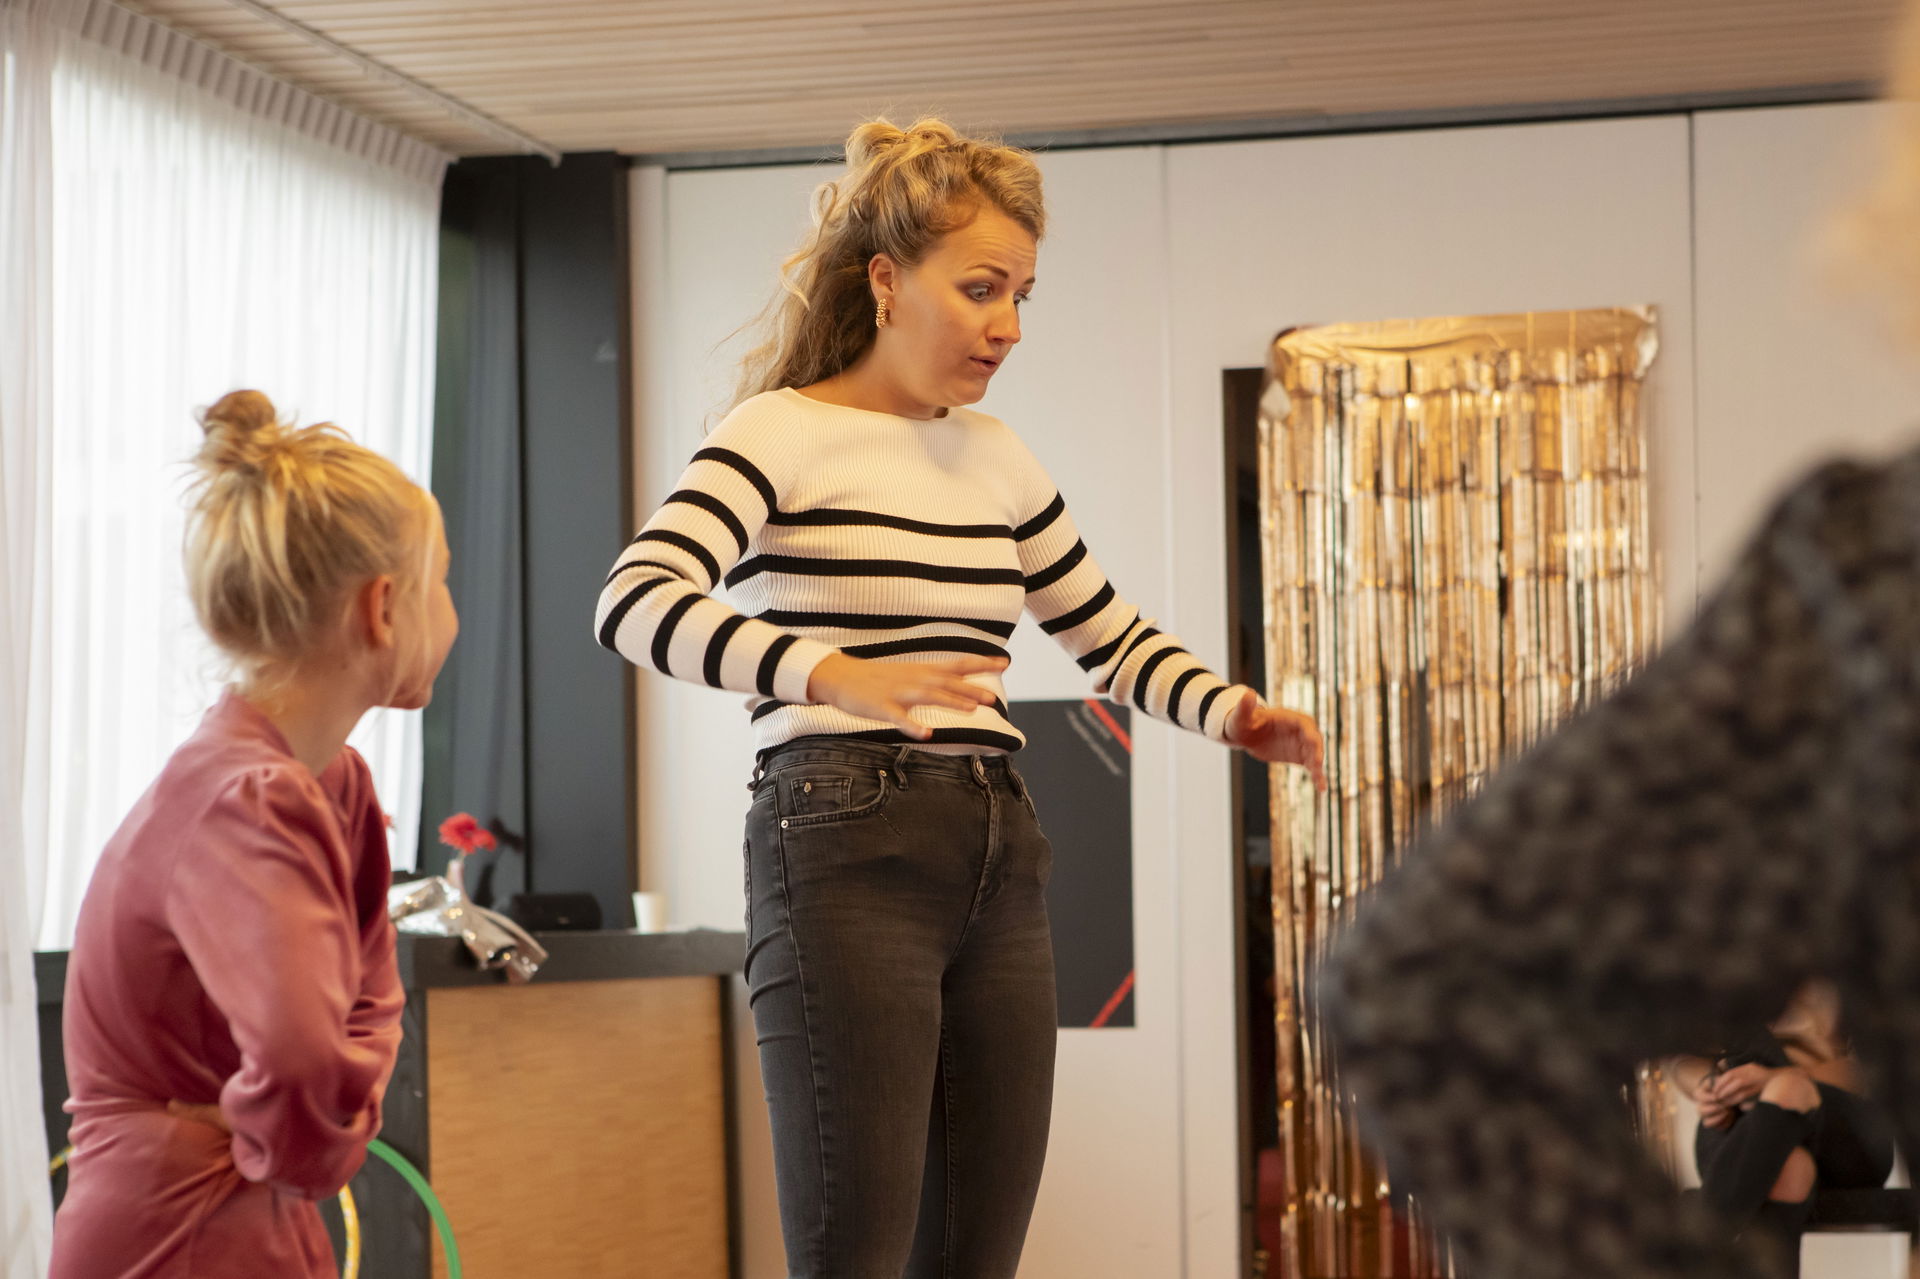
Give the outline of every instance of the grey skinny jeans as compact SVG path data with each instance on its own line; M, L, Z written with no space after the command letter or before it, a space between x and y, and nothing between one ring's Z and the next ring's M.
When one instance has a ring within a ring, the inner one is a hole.
M1054 971L1044 893L1052 857L1019 775L1005 756L951 756L843 737L809 737L762 752L746 826L747 979L771 1120L781 1220L791 1279L1013 1279L1045 1160L1056 1037Z

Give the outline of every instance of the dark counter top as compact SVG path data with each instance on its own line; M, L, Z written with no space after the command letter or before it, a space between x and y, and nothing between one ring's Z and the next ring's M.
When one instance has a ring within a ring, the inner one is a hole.
M740 972L744 961L744 937L742 933L699 929L644 934L628 931L561 932L534 934L550 955L532 981L539 983L724 975ZM503 972L479 970L459 939L402 934L398 938L398 961L403 988L410 991L507 983ZM45 1007L61 1004L67 967L67 951L35 952L34 967L38 1005Z
M539 983L724 975L740 972L744 962L744 935L738 932L699 929L653 933L614 931L535 933L535 937L550 954L532 980ZM410 991L507 983L503 972L479 970L459 939L399 935L399 964L403 987Z

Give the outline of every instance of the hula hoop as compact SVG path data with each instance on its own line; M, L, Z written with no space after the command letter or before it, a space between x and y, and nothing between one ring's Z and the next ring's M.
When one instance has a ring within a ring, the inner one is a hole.
M345 1227L346 1256L343 1264L342 1279L357 1279L361 1262L361 1236L360 1221L356 1203L350 1187L343 1186L338 1196Z
M441 1203L425 1178L413 1164L387 1144L377 1138L369 1141L368 1150L398 1171L418 1195L428 1210L435 1224L446 1259L448 1279L461 1279L462 1271L459 1255L450 1222Z

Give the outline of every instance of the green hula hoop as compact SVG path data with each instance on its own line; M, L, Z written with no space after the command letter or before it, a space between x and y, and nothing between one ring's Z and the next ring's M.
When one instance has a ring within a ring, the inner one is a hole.
M449 1279L461 1279L462 1270L457 1247L450 1222L440 1201L416 1166L384 1142L376 1138L369 1142L368 1150L395 1169L415 1191L428 1210L435 1224L445 1255Z

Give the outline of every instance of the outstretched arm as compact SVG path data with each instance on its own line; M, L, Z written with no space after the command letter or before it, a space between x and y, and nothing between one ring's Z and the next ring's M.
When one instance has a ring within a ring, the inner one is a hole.
M1048 493L1014 533L1026 586L1028 611L1092 676L1094 690L1116 702L1251 753L1263 761L1307 766L1317 785L1323 786L1321 735L1311 718L1298 712L1267 706L1248 686L1228 684L1192 655L1177 637L1161 631L1116 592L1083 541L1061 497L1036 474L1029 493Z

